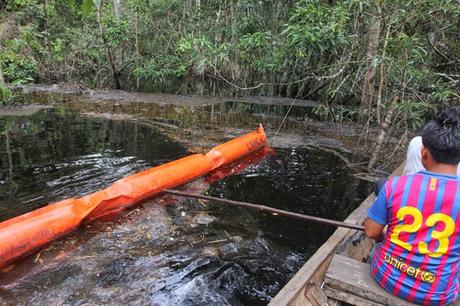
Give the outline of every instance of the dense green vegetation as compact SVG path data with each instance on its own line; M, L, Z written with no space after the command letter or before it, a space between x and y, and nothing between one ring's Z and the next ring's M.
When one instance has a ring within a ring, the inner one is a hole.
M375 123L383 122L389 109L397 127L408 129L420 127L426 112L444 105L459 103L460 61L460 2L456 0L281 0L52 0L9 0L0 3L1 16L0 35L1 42L0 67L7 83L72 83L91 88L108 87L131 90L220 95L274 95L317 100L322 103L316 110L317 114L326 119L347 118L358 119L358 113ZM8 96L0 73L0 86L3 96ZM342 106L357 106L351 110L343 111Z

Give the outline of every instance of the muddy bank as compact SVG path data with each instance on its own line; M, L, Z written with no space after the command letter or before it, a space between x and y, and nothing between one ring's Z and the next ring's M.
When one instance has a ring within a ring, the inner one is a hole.
M22 106L10 106L0 107L0 117L4 117L15 116L19 117L30 116L34 115L34 114L43 109L49 108L52 106L38 105L26 105Z
M62 95L64 98L74 96L79 97L87 101L136 102L175 105L199 106L216 104L228 102L239 102L257 104L290 106L294 101L296 106L315 107L320 103L311 100L307 100L278 97L227 97L205 96L190 96L156 93L129 92L120 90L92 90L76 87L62 87L55 85L43 85L37 84L35 85L9 85L8 87L16 93L29 94L47 94Z

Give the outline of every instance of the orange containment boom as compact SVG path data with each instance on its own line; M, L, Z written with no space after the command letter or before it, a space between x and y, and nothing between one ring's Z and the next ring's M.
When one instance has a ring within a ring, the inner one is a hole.
M220 145L210 150L206 155L200 154L191 155L129 176L119 180L107 188L77 199L67 199L44 207L0 223L0 269L20 258L32 253L47 244L73 231L83 223L96 219L109 214L115 213L160 193L165 189L174 188L200 177L221 166L258 151L267 145L266 138L263 128L259 127L258 131L247 134Z

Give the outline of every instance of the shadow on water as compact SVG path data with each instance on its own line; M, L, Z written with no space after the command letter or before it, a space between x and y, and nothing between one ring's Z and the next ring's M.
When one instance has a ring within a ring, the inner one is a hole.
M111 220L98 221L55 243L39 253L20 262L12 270L0 272L0 304L89 304L213 305L264 305L274 296L307 259L330 235L334 229L327 226L287 219L279 216L223 206L220 204L165 196L153 199ZM16 117L0 118L0 176L0 218L4 220L53 201L94 191L128 174L187 154L186 148L170 139L154 128L132 121L82 117L71 111L51 109L42 111L30 117ZM277 149L276 154L248 167L241 172L210 183L205 179L199 179L183 188L197 192L207 192L212 195L263 204L292 211L341 220L349 214L370 191L369 183L358 180L350 174L342 160L332 153L315 148Z

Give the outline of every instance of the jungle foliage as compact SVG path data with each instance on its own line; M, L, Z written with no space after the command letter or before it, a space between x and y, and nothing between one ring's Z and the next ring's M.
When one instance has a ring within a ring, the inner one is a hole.
M419 128L426 113L449 104L460 104L460 2L455 0L248 0L8 0L0 3L1 17L1 48L0 61L5 81L11 83L37 82L48 83L72 83L91 88L106 87L144 91L159 91L186 94L237 95L273 95L318 100L322 104L316 109L317 115L325 119L350 118L354 120L363 115L372 122L380 125L391 107L397 126L408 129Z

